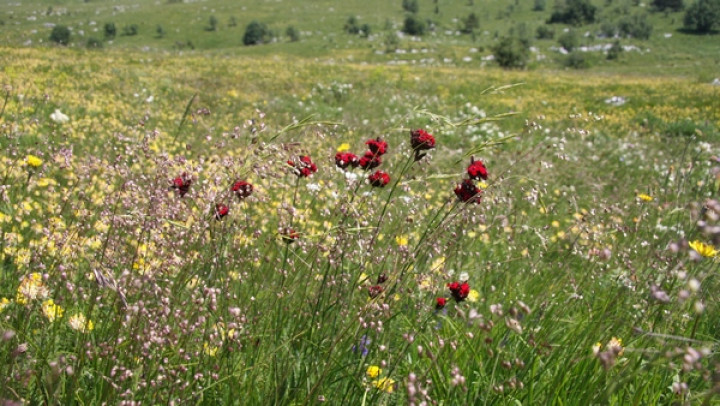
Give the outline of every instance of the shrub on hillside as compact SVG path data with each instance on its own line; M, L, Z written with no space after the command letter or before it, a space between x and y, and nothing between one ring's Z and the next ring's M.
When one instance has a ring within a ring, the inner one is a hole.
M272 38L272 33L265 24L257 21L252 21L247 27L243 37L243 45L256 45L270 42Z
M89 37L86 43L86 47L89 49L98 49L103 47L103 44L101 40L94 37Z
M407 16L404 22L402 31L409 35L420 36L424 34L426 29L425 23L420 19L414 16L410 15L411 16Z
M586 53L578 51L574 51L569 53L563 61L563 65L566 67L576 69L585 69L591 67L590 61Z
M560 23L571 25L579 25L593 23L595 22L596 7L591 4L590 0L566 0L557 3L553 12L548 22L549 24Z
M621 45L619 40L616 40L611 47L607 52L606 59L609 60L617 60L623 51L623 49Z
M112 39L116 37L117 31L116 27L114 23L110 22L111 23L106 23L104 26L104 37L107 39Z
M575 30L569 30L561 35L558 39L558 43L566 50L571 53L575 49L580 46L580 37Z
M715 29L720 27L720 0L698 0L688 8L684 17L684 25L686 29L700 33L707 33Z
M298 30L293 26L288 26L285 32L286 36L288 37L291 42L296 42L300 40L300 34Z
M475 30L479 28L479 20L478 16L474 13L470 13L469 15L462 20L463 25L460 32L467 34L471 34Z
M51 41L61 45L68 45L70 41L71 33L68 27L61 25L56 25L52 30L49 38Z
M652 33L653 27L648 18L647 14L635 14L631 16L625 16L618 21L617 28L620 36L625 37L630 37L645 40L649 39Z
M419 6L417 0L403 0L402 3L402 7L404 11L411 13L417 13L419 10Z
M537 28L536 33L536 38L539 39L553 39L554 37L554 30L550 27L546 25L542 25Z
M653 0L651 4L652 8L657 11L672 11L676 12L682 10L684 6L683 0Z
M529 60L529 43L516 37L503 37L497 44L492 47L492 51L495 59L500 66L504 68L524 68Z
M125 36L133 36L137 35L139 30L137 24L131 24L123 27L123 30L122 35Z
M358 18L355 16L350 16L347 20L344 25L344 31L350 34L354 35L359 33L361 29L358 22Z

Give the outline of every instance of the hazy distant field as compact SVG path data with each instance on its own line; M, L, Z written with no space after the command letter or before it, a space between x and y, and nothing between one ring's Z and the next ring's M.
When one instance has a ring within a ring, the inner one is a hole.
M420 39L401 38L397 51L387 52L386 35L397 30L404 17L400 2L354 1L143 3L101 1L3 2L0 8L0 234L0 404L216 404L461 405L720 404L720 364L718 356L718 250L720 242L720 87L710 84L717 75L718 35L694 36L677 31L683 13L653 14L654 34L648 41L622 40L652 52L626 52L614 62L597 53L591 69L566 71L556 62L555 40L533 41L543 59L522 70L503 71L488 59L495 35L523 21L533 33L552 11L531 12L534 2L520 1L508 16L505 2L445 2L420 1L420 14L437 21L436 31ZM255 18L281 34L291 24L301 32L300 41L242 47L244 27ZM449 34L472 9L482 17L477 36ZM48 44L50 22L73 27L70 47ZM371 25L370 39L341 31L350 14ZM103 38L103 25L113 21L119 32L112 42ZM90 35L103 40L101 49L86 49ZM130 23L139 25L136 36L119 35ZM349 152L358 156L356 167L340 158ZM211 14L219 20L216 32L207 31Z

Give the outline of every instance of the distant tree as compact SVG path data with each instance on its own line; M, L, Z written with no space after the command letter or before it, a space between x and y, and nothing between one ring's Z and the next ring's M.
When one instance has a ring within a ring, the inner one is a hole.
M265 43L270 42L272 36L271 32L265 24L257 21L252 21L247 27L243 37L243 45L256 45Z
M554 37L554 30L550 27L546 25L542 25L537 28L536 33L536 38L539 39L553 39Z
M210 32L217 31L218 21L218 19L213 15L212 14L209 18L208 23L209 24L207 28L206 26L206 31L212 31Z
M665 11L667 10L676 12L682 10L684 6L683 0L653 0L651 5L654 10L661 11Z
M545 0L534 0L534 2L532 10L538 12L544 11L546 6L546 4Z
M56 25L52 30L49 39L54 42L61 45L68 45L70 41L71 33L69 28L63 25Z
M529 43L518 38L509 36L500 39L499 42L492 47L492 51L495 59L501 67L510 69L515 68L517 69L525 67L529 59L530 52L529 49Z
M288 37L291 42L295 42L299 41L300 37L300 34L298 30L293 26L288 26L285 32L286 36Z
M404 21L403 27L402 31L409 35L419 36L424 35L426 27L424 22L418 18L412 15L408 15Z
M122 35L127 36L134 36L138 34L138 25L136 24L131 24L123 27L123 31Z
M558 3L556 3L555 8L548 22L549 24L560 23L578 26L583 24L595 22L596 7L591 4L590 0L558 0Z
M580 38L575 30L569 30L561 35L558 39L558 42L566 51L571 52L580 46Z
M344 29L347 33L352 34L357 34L359 33L361 29L358 22L358 18L354 15L349 17L348 18L344 26Z
M688 29L700 33L706 33L710 32L715 28L720 26L720 0L698 0L688 8L684 17L684 26Z
M645 40L649 39L652 33L653 27L648 18L647 14L633 14L635 15L622 17L618 22L617 26L619 34L624 37L630 37Z
M110 22L111 23L106 23L104 26L104 35L106 39L112 39L116 37L117 31L116 27L114 23Z
M468 15L467 17L462 20L463 24L461 31L466 34L471 34L475 30L479 28L479 19L474 12Z
M621 45L619 40L616 40L611 47L607 52L606 59L609 60L617 60L622 52L623 52L623 48Z
M415 14L419 11L419 6L417 0L403 0L402 2L402 6L403 10L407 11L407 12Z

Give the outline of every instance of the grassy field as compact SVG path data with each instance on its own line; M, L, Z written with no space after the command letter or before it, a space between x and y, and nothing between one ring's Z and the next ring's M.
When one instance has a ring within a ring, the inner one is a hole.
M720 404L718 263L716 247L720 246L720 87L711 85L716 37L654 36L643 44L656 50L673 43L667 56L630 54L616 63L601 59L588 71L562 70L552 61L541 61L524 71L504 71L480 62L492 40L442 33L470 10L481 10L490 33L508 28L497 16L508 9L504 3L440 2L439 34L400 43L407 53L380 53L386 17L400 24L403 14L399 4L319 1L305 5L270 2L127 3L119 2L13 2L3 8L0 59L0 178L0 400L8 404L410 404L414 405L539 404ZM119 26L141 23L140 35L118 38L98 50L88 50L78 38L70 47L45 46L49 21L87 30L113 20ZM302 32L301 41L242 48L237 42L250 19L260 19L279 31L292 24ZM360 157L373 147L382 162L375 169L339 168L335 154L349 151ZM377 27L377 41L341 33L348 14ZM521 1L512 13L521 21L537 21L530 2ZM434 145L413 143L410 132L421 128L434 136ZM679 14L651 16L661 27L676 28ZM480 160L488 170L486 180L468 173ZM217 33L204 30L210 14L222 22ZM162 24L166 37L153 39L155 25ZM433 14L430 1L421 3L421 13ZM196 48L173 49L190 38ZM237 27L226 27L230 16L237 16Z

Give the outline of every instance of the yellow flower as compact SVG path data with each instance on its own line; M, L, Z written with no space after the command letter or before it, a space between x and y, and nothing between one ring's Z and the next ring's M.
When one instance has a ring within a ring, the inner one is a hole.
M647 202L653 201L651 200L655 199L651 196L646 194L640 193L636 197L642 201Z
M393 379L389 378L385 377L387 378L383 378L373 381L372 382L373 386L380 390L382 390L388 393L393 393L395 386L395 382Z
M407 236L405 235L397 235L395 239L397 244L400 246L407 246L409 241Z
M596 342L591 348L592 353L597 356L600 351L600 350L602 347L602 343L600 342Z
M54 303L53 299L49 299L44 301L42 305L42 311L45 316L50 322L54 322L57 318L61 318L64 313L64 309L60 306Z
M716 256L718 252L712 245L706 244L698 240L696 240L689 243L689 246L699 254L704 257L712 257Z
M35 168L40 167L43 163L42 159L34 155L28 155L26 159L26 163L30 166Z
M350 145L347 143L343 143L337 148L337 152L342 152L346 151L350 149Z
M71 316L68 322L71 328L82 333L86 333L94 329L94 323L86 318L83 314L76 314Z
M4 298L0 299L0 313L12 302L8 299L3 297Z
M379 366L372 365L367 368L366 373L368 377L372 379L376 378L381 374L382 370Z
M477 290L473 289L471 289L467 297L468 302L477 302L479 298L479 293Z
M608 342L607 347L610 350L614 350L617 354L619 356L623 355L624 351L624 347L622 345L622 339L616 337L612 337L610 341Z
M42 276L40 273L31 273L24 278L17 289L16 300L19 304L25 304L29 301L38 299L42 299L48 296L49 292L43 283Z
M212 346L205 342L203 346L203 352L207 355L211 357L215 357L219 348L216 346Z

